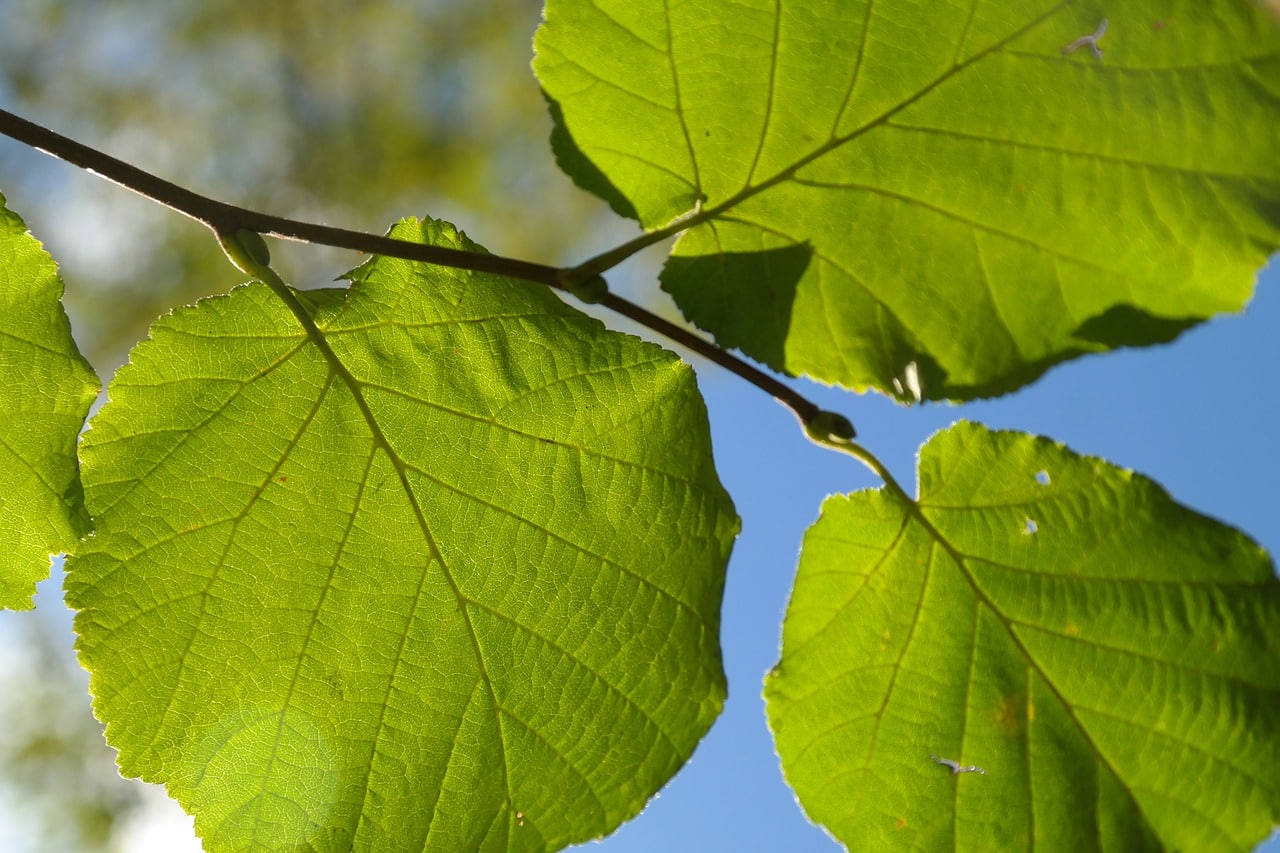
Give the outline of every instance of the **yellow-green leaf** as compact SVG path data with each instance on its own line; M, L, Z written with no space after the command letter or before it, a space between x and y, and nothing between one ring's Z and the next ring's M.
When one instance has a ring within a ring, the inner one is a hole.
M5 544L0 559L0 608L31 608L36 583L48 576L50 554L71 550L77 540L88 528L76 457L76 440L99 387L97 377L80 354L61 303L63 285L56 266L18 216L7 209L0 194L0 540Z
M1240 310L1251 295L1256 271L1280 243L1280 29L1255 0L1131 0L945 4L892 0L675 0L655 6L620 0L550 0L537 40L536 72L553 106L559 162L574 179L650 229L685 229L663 273L663 283L693 322L771 367L860 390L871 387L909 399L907 373L926 400L1008 393L1064 359L1117 347L1162 342L1214 314ZM1063 49L1096 32L1105 18L1100 58L1087 46L1066 54Z
M69 569L68 590L97 709L125 774L159 782L191 813L208 849L363 849L542 850L603 835L634 814L685 761L720 710L725 692L718 637L723 572L738 521L712 467L705 412L689 367L657 347L605 329L535 285L379 257L355 272L351 290L300 293L317 329L311 337L266 286L250 285L161 319L118 375L84 443L84 478L98 531ZM392 235L478 251L442 222L405 222Z
M917 503L886 489L830 498L807 537L785 623L781 660L766 682L769 718L785 773L808 814L853 850L1245 850L1266 836L1280 817L1280 585L1267 554L1243 534L1181 506L1146 478L1035 437L961 423L935 436L921 451ZM956 773L946 761L983 770Z

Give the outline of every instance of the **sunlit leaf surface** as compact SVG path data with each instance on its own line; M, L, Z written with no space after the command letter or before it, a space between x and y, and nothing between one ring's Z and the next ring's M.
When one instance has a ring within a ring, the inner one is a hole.
M653 345L606 330L538 286L378 258L355 272L352 290L303 293L331 356L263 285L250 285L162 318L110 386L111 401L93 421L83 449L86 495L98 532L69 570L68 592L98 711L125 774L164 782L212 849L545 849L600 836L632 815L688 757L722 706L725 690L718 639L723 572L738 521L712 467L705 411L688 366ZM398 225L396 236L473 248L443 223Z
M77 470L76 439L99 388L98 379L77 350L61 301L63 286L55 264L17 216L5 207L5 198L0 194L0 543L0 608L30 608L36 583L48 576L50 554L69 550L88 527Z
M766 682L769 717L785 773L807 812L852 850L1242 850L1265 837L1280 816L1280 586L1267 555L1243 534L1176 504L1152 481L1042 439L961 423L935 436L920 453L918 506L885 489L829 498L807 536L785 625L781 660ZM954 772L945 760L984 771Z
M1010 392L1062 360L1087 352L1166 341L1208 316L1241 309L1250 296L1257 269L1280 241L1280 30L1261 4L1249 0L979 3L938 4L888 0L747 0L735 3L550 0L537 43L536 71L553 105L558 159L570 176L652 230L685 216L687 225L662 278L688 317L717 338L776 368L861 390L868 387L910 398L965 398ZM1086 40L1107 20L1096 54Z

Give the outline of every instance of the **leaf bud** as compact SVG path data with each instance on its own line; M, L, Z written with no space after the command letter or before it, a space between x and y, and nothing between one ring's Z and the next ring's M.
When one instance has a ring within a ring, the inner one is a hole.
M602 275L596 275L584 281L564 285L566 290L583 302L590 304L595 304L601 301L609 293L607 283Z
M852 423L845 417L837 413L825 410L820 410L810 418L805 428L809 436L820 443L830 443L843 444L852 441L856 436L856 431Z

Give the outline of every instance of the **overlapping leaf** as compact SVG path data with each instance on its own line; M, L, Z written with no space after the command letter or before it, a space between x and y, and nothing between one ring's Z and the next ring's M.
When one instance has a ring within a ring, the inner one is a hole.
M718 646L719 602L736 516L712 469L705 412L688 367L655 346L604 329L537 286L377 258L357 271L351 291L302 293L321 335L313 338L264 286L247 286L161 319L111 385L111 399L84 440L84 480L98 531L69 569L68 590L96 703L124 773L162 782L191 813L209 849L546 849L601 835L632 815L686 759L720 709L725 690ZM471 248L446 225L400 224L396 236Z
M785 626L781 661L766 681L769 717L785 772L808 813L853 850L1240 850L1265 837L1280 816L1280 586L1266 553L1240 533L1180 506L1152 481L1040 439L962 423L934 437L920 453L918 505L883 490L830 498L807 536ZM986 771L955 774L940 759Z
M68 550L88 526L78 474L75 442L99 387L97 377L76 348L61 301L63 286L55 265L18 216L8 210L0 194L0 540L6 544L0 559L0 608L30 608L36 583L48 575L50 554Z
M1080 353L1169 340L1188 325L1246 304L1257 269L1280 241L1280 30L1253 0L1068 2L925 4L900 0L749 0L731 3L676 0L655 6L616 0L550 0L537 41L536 71L554 107L557 153L569 175L651 229L688 217L662 279L690 320L774 368L852 387L941 399L1005 393ZM1099 59L1087 44L1068 54L1063 50L1107 19Z

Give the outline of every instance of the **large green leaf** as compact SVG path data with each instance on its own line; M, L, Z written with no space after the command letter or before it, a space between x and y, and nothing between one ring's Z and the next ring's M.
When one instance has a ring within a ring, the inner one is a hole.
M377 258L357 271L351 290L302 293L321 335L312 339L266 286L250 285L163 318L110 385L110 401L93 421L83 447L85 489L98 530L69 568L68 595L99 714L125 774L161 782L191 812L209 849L546 849L602 835L632 815L688 757L722 706L725 689L717 635L724 570L738 521L712 467L705 411L688 366L653 345L606 330L538 286ZM397 225L395 236L475 249L445 225L428 222Z
M63 286L54 263L17 215L5 208L5 198L0 194L0 540L5 544L0 559L0 608L29 609L37 582L48 576L50 554L68 550L88 528L76 458L76 439L99 388L97 377L76 348L61 301Z
M769 716L783 768L807 812L853 850L1240 850L1264 837L1280 817L1280 588L1267 555L1243 534L1180 506L1152 481L1042 439L961 423L935 436L920 453L918 504L885 489L830 498L807 535L784 629L782 658L765 683ZM954 775L930 755L985 770Z
M651 229L687 217L662 279L691 321L775 368L851 387L910 394L915 373L925 399L1003 394L1080 353L1164 341L1214 313L1240 310L1251 294L1255 271L1280 240L1280 28L1254 0L1153 0L921 3L904 0L672 0L657 6L618 0L548 0L535 67L557 118L556 151L569 175ZM1097 29L1105 16L1104 57L1063 48Z

